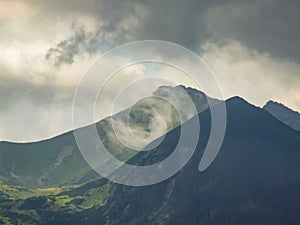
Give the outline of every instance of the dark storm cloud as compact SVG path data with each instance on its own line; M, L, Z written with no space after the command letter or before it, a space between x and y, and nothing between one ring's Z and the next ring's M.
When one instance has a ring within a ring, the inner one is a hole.
M45 58L48 60L53 60L54 66L59 67L64 64L71 64L74 62L74 58L78 55L83 53L87 53L91 54L97 50L101 45L94 46L93 44L96 43L101 44L101 40L103 37L96 32L95 33L91 32L87 32L84 27L74 24L73 27L74 33L68 39L64 40L59 43L54 47L50 48L47 53Z
M81 26L77 28L72 37L59 43L48 52L48 57L55 56L57 65L64 63L72 63L76 55L85 52L92 54L100 50L105 45L112 47L130 41L145 39L156 39L175 42L196 51L205 42L210 41L221 43L231 40L236 40L249 47L265 53L269 53L277 57L287 58L298 61L300 49L300 2L295 0L280 1L282 0L240 1L220 1L216 0L208 1L191 0L183 1L179 0L155 1L140 1L132 0L118 1L112 0L88 1L84 4L80 1L73 1L65 0L64 3L53 1L48 5L49 9L72 12L92 15L100 20L103 25L87 36ZM124 26L124 22L128 17L135 18L139 26L133 27L130 23Z
M137 20L136 5L127 4L131 2L127 1L120 2L110 1L100 1L92 3L94 1L87 1L85 7L82 7L82 1L77 2L65 1L66 11L72 13L77 12L82 15L88 15L98 19L99 23L93 30L88 29L85 25L79 22L74 22L72 25L73 34L68 39L63 40L53 47L48 50L45 58L49 60L51 59L56 67L59 67L64 64L72 64L76 56L87 53L87 54L91 55L98 52L107 50L117 44L127 42L134 39L134 25L130 23L131 15L135 16L131 19ZM57 7L61 12L65 11L61 8L59 3L52 2L49 6L55 12ZM73 10L70 10L69 6L70 6Z
M63 63L72 64L74 61L74 57L80 53L82 51L86 44L86 36L85 32L82 27L77 30L75 30L75 32L73 36L66 40L64 40L59 43L54 47L49 49L47 53L45 58L48 60L53 59L55 67L60 67Z
M261 1L241 1L234 4L231 2L218 5L209 8L205 18L207 23L208 35L217 41L222 41L222 39L235 39L241 41L244 45L262 52L267 52L276 57L281 57L287 59L293 59L299 61L300 57L300 47L299 43L300 39L300 1L292 0L281 1L281 0L265 0Z
M110 24L106 24L96 27L95 30L88 30L83 24L74 23L72 27L73 33L69 38L60 42L55 46L49 49L45 57L47 61L52 59L54 66L58 68L64 64L72 64L77 56L83 54L87 54L92 55L98 52L104 51L109 49L116 43L121 43L126 40L129 41L130 39L125 34L127 31L123 28L117 25Z
M85 14L89 13L95 17L100 21L101 25L92 32L87 35L85 28L79 26L75 26L74 35L67 39L62 41L48 51L46 58L48 59L53 58L55 66L60 66L65 63L70 64L74 62L74 58L79 54L85 53L92 54L128 42L146 39L153 39L169 41L177 43L193 49L199 44L199 39L204 39L205 33L205 26L204 21L201 17L202 13L207 7L207 3L200 3L193 0L183 1L185 2L178 1L173 3L170 1L161 2L157 1L145 1L143 2L131 0L126 0L121 3L116 1L102 1L94 6L90 11L83 10L82 13ZM197 34L201 31L201 35Z

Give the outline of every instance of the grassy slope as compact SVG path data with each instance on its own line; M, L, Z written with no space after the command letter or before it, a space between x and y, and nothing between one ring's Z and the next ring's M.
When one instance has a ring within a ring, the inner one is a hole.
M128 187L112 183L102 179L80 186L50 194L32 193L20 194L18 190L7 190L0 207L4 212L0 213L5 221L10 220L13 225L23 222L37 224L90 224L173 224L225 224L229 225L244 224L299 224L300 218L298 211L300 207L300 154L299 150L300 142L300 134L283 125L263 110L249 105L240 99L236 98L230 100L228 104L228 125L224 144L215 162L204 173L199 173L197 169L210 130L209 117L209 111L201 115L201 133L199 145L193 157L183 170L171 178L159 184L145 187ZM161 153L151 152L135 156L129 163L144 165L167 156L172 145L176 144L179 128L170 132L160 148ZM13 202L7 201L7 196L15 196Z
M77 184L93 180L99 177L94 173L83 159L78 149L72 131L51 139L35 143L21 144L0 142L0 180L6 183L14 185L22 185L29 188L38 187L53 187ZM131 124L139 130L144 129L151 118L156 113L162 113L168 121L168 131L181 124L178 117L171 105L163 102L158 98L148 99L140 102L133 107L131 111ZM124 147L115 136L111 124L110 117L97 123L97 129L104 144L111 152L114 155L122 161L126 161L133 156L136 152ZM194 89L187 88L185 89L195 103L198 112L204 111L208 106L206 98L204 94ZM177 89L182 87L162 87L157 90L157 95L176 99ZM66 153L62 160L63 152L67 152L71 149L71 154ZM119 113L115 118L121 118L123 113ZM170 111L170 114L165 114L164 111Z

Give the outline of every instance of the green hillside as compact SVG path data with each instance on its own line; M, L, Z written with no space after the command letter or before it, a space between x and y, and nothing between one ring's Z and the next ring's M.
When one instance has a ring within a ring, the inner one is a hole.
M192 158L182 170L170 179L155 185L140 187L131 187L115 184L105 179L99 179L77 187L71 187L64 189L47 190L45 194L37 190L33 191L5 186L1 194L1 208L2 223L7 224L60 224L84 225L113 224L166 224L175 225L180 224L236 225L241 224L245 225L258 224L272 225L276 224L287 225L298 224L300 220L298 210L300 206L300 154L299 150L300 142L300 134L277 120L264 110L253 106L239 98L232 98L226 102L228 114L228 124L225 139L217 158L209 168L203 172L198 172L198 166L210 133L210 111L200 113L201 128L200 141ZM180 131L180 126L167 134L161 146L153 151L139 154L133 157L128 163L136 165L145 165L165 158L172 150L172 146L176 145ZM194 122L190 119L185 125Z
M69 132L48 140L32 143L14 143L0 142L0 181L14 185L21 185L27 187L34 188L45 187L43 188L80 184L99 178L99 176L87 165L77 147L73 132ZM135 134L142 138L149 136L149 123L151 118L159 114L167 123L167 131L171 130L180 124L180 120L175 109L171 104L160 98L161 97L175 101L185 109L185 103L180 95L179 89L185 90L191 97L195 104L198 113L203 111L208 108L206 96L201 92L190 88L186 88L182 86L172 87L163 86L157 89L154 94L155 96L144 99L133 106L130 110L130 116L129 123ZM123 145L116 136L112 127L112 119L121 126L127 125L127 120L125 116L127 110L102 120L96 124L99 135L107 149L118 158L123 161L129 160L136 152ZM184 120L188 120L193 116L188 109L186 111ZM148 140L142 148L152 140ZM158 133L158 137L165 133ZM217 104L217 100L212 101Z

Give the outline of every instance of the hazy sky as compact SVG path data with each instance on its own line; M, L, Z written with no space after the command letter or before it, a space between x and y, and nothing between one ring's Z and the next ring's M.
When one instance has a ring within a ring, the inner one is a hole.
M237 95L241 96L253 104L261 106L270 99L281 102L300 112L300 2L296 0L241 0L237 1L227 0L186 0L148 1L126 0L119 1L111 0L0 0L0 140L27 141L49 137L72 128L72 100L76 86L88 67L106 51L121 44L138 40L151 39L170 41L184 46L198 53L208 64L216 75L221 90L225 98ZM123 72L124 76L140 75L146 71L141 64ZM165 68L164 72L177 75L174 71ZM177 83L182 83L179 77Z

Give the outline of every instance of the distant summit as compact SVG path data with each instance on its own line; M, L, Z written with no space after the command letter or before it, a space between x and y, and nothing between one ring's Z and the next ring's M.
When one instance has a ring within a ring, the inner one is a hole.
M267 111L282 122L294 129L300 131L300 113L296 112L282 104L272 101L268 101L264 107L262 108Z

